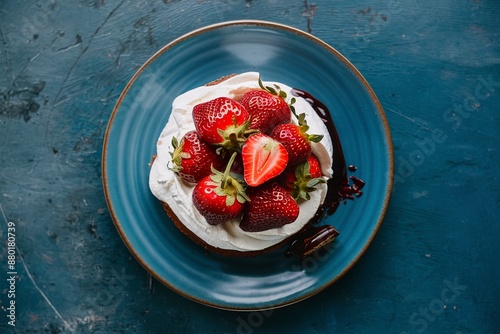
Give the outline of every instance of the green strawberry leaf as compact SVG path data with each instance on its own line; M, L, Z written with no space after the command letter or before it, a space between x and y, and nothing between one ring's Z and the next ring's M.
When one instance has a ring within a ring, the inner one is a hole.
M308 140L312 142L320 142L324 136L325 135L319 135L314 134L310 135L307 135Z
M296 201L300 199L305 200L309 200L310 198L309 192L316 190L315 186L321 183L327 182L321 177L316 178L312 178L310 171L310 165L308 161L297 166L295 170L295 176L296 180L293 186L293 191L292 196Z

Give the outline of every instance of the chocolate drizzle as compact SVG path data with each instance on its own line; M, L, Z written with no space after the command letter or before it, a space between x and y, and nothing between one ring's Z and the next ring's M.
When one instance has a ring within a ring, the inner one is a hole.
M320 101L307 92L297 89L292 89L291 94L295 96L304 98L311 106L322 120L326 127L332 140L333 147L332 168L333 172L332 177L327 181L328 189L325 200L308 224L306 229L299 235L286 254L297 254L301 259L335 239L339 232L331 226L319 229L313 225L319 223L325 215L333 215L341 203L347 200L351 200L362 195L362 188L366 185L364 181L354 176L348 176L348 170L354 172L358 168L352 164L347 167L339 136L328 108ZM317 242L311 243L310 240L317 240L318 236L328 242Z

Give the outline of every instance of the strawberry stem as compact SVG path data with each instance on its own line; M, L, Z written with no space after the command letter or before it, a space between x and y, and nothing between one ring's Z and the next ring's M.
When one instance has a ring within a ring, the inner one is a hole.
M245 185L243 181L230 175L230 170L233 163L238 153L234 151L227 165L221 180L220 186L221 192L227 196L226 203L228 205L236 200L241 203L250 202L250 199L247 195L245 189Z
M183 149L184 142L184 138L182 138L180 142L178 141L176 137L173 137L171 143L174 150L173 152L169 152L171 156L171 162L173 163L173 167L168 168L174 172L180 172L182 169L182 159L189 159L190 155L187 153L182 151Z
M258 83L261 89L262 89L268 92L273 95L281 97L284 101L287 97L287 93L284 91L280 89L282 88L278 85L274 84L274 87L268 86L264 86L263 82L259 75Z
M238 126L235 118L233 126L228 126L225 130L217 129L218 134L222 137L223 141L217 145L226 148L224 149L233 150L240 150L242 145L243 145L247 138L247 133L249 130L250 122L250 118L242 124Z
M231 167L236 157L237 153L238 152L233 152L227 165L222 178L221 183L221 188L224 189L228 180L229 175Z
M309 129L309 127L305 118L306 114L304 113L300 113L297 118L298 120L298 124L300 128L300 130L306 137L308 141L313 142L320 142L324 136L323 135L311 134L306 133Z
M292 197L297 201L300 199L305 200L309 200L310 198L309 192L316 190L315 186L321 183L327 182L321 177L316 178L312 178L310 171L310 165L308 161L297 166L295 170L295 176L296 180L293 185Z

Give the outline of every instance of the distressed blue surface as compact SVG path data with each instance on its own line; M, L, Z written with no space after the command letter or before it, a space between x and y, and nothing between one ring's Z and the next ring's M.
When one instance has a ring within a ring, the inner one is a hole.
M3 268L0 332L153 333L380 333L495 333L499 326L498 300L500 211L499 167L500 93L500 5L495 1L334 1L141 1L51 1L44 2L28 1L1 1L0 13L0 203L7 221L15 222L18 251L16 297L16 328L7 325L7 248L2 248L0 259ZM395 187L386 219L372 245L350 272L327 290L305 301L275 311L234 313L209 308L185 299L148 276L122 242L110 218L103 193L100 168L102 144L106 125L116 100L133 73L158 49L184 33L208 24L235 19L257 19L274 21L308 31L338 49L363 73L381 101L387 115L395 149ZM1 215L1 238L7 241L7 225Z

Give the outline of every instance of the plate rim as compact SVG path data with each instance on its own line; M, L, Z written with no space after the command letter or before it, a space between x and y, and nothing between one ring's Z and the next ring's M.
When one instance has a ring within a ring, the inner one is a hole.
M387 212L392 193L394 182L394 151L390 129L385 112L379 100L371 86L361 73L351 62L332 46L314 35L294 27L277 22L261 20L244 19L219 22L195 29L176 38L159 49L143 63L126 84L112 110L105 131L103 142L101 158L101 169L104 194L110 216L122 240L135 258L148 273L170 289L186 298L204 305L219 309L233 311L260 311L279 308L297 303L321 292L332 285L345 275L358 261L364 254L378 233ZM297 34L318 44L329 52L336 58L342 61L352 74L356 76L369 95L377 110L377 115L383 125L384 139L389 155L387 177L388 181L386 185L385 196L380 208L380 213L376 224L364 245L352 260L342 270L337 276L310 292L287 301L265 307L250 307L223 305L191 295L174 286L155 271L141 257L130 242L119 221L114 209L108 184L108 176L106 160L110 133L115 118L125 97L134 83L147 67L166 51L185 40L204 33L231 26L258 26L273 29L278 29Z

